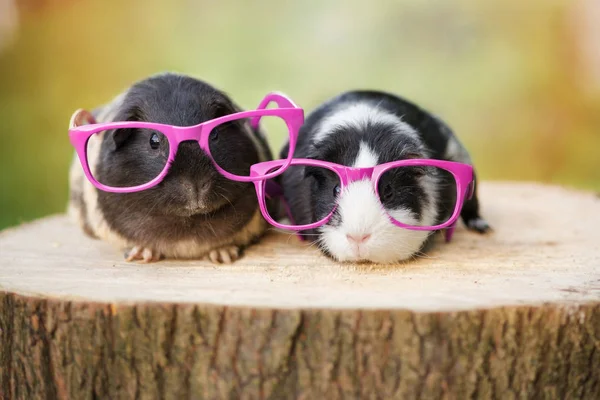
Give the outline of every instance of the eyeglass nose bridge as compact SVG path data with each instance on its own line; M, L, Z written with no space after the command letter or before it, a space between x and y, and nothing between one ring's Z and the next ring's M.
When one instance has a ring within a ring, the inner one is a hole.
M202 134L204 130L204 126L201 124L196 126L186 127L173 127L175 133L177 134L178 142L191 141L195 141L200 142L201 140Z
M357 181L365 180L369 179L370 180L372 176L374 168L370 167L371 168L347 168L345 171L346 177L346 181L348 184Z

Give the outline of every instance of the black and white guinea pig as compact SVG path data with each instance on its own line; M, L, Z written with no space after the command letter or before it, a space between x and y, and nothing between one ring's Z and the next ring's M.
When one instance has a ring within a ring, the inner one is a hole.
M301 233L317 243L325 254L339 261L370 261L380 263L391 263L411 258L424 249L433 232L404 229L391 224L386 211L400 221L406 218L416 219L422 225L435 225L448 220L448 203L455 204L456 188L453 180L415 174L390 183L389 195L383 203L374 191L370 180L353 182L340 194L335 176L321 176L336 182L316 182L317 178L309 173L309 168L291 167L280 178L286 200L295 223L301 226L322 219L333 209L332 205L337 202L338 206L330 221L324 226ZM322 160L353 167L370 167L388 162L410 158L431 158L472 164L468 153L447 125L437 117L406 100L391 94L377 91L349 91L324 103L309 115L299 133L295 157ZM468 228L483 233L491 228L480 216L476 189L474 196L464 203L461 216ZM287 144L280 154L287 154ZM356 243L356 237L365 239Z
M70 191L69 212L88 235L111 242L124 249L126 260L156 261L161 258L208 258L214 262L232 262L238 258L243 247L258 239L268 227L258 209L256 196L251 183L241 183L227 179L218 172L207 155L195 141L182 142L168 173L160 184L144 191L120 194L98 190L87 180L77 157L73 160L70 172ZM190 126L242 110L226 94L203 81L179 74L165 73L152 76L136 83L109 103L92 111L92 122L141 121L183 126ZM163 168L169 149L168 143L157 144L157 136L150 131L129 129L104 132L91 138L87 148L90 167L97 180L103 182L118 182L119 186L132 186L149 181ZM253 163L270 160L272 156L263 134L252 129L247 121L221 126L211 140L211 152L221 167L229 171L248 170Z

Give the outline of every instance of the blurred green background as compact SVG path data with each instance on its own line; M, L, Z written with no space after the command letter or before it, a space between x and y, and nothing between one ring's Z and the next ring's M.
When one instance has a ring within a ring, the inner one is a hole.
M64 210L68 193L67 174L73 151L66 135L70 114L78 107L92 108L105 102L139 78L161 71L178 71L204 79L229 93L244 108L254 107L269 90L282 90L308 111L341 91L353 88L373 88L391 91L413 100L446 119L469 148L482 179L535 180L600 191L600 2L596 0L390 1L290 1L0 0L0 191L0 228ZM283 137L271 137L273 148L279 149Z

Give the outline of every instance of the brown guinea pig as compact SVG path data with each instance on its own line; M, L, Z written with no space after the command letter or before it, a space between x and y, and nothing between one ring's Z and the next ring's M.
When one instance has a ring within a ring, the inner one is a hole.
M217 171L208 155L202 150L197 142L189 141L180 143L175 159L163 181L150 189L131 193L114 193L98 190L86 178L79 160L75 156L70 171L70 190L69 213L88 235L111 242L123 249L127 260L157 261L162 258L207 258L216 263L229 263L238 259L244 247L257 240L264 232L267 226L260 213L252 184L233 181L226 178ZM227 95L203 81L179 74L163 73L139 81L111 102L88 113L82 110L72 118L79 123L96 123L120 121L141 121L183 126L191 126L241 110ZM143 129L121 129L94 134L88 143L88 163L96 180L103 182L117 182L119 186L134 186L141 181L150 181L164 167L169 144L163 136L163 144L154 132ZM273 159L263 134L252 129L247 120L240 120L211 133L211 154L224 170L248 170L252 164Z

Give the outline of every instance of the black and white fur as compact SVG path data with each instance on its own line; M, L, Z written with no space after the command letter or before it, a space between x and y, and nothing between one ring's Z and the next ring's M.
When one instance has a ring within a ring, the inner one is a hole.
M378 183L381 199L374 192L371 181L360 181L350 184L343 192L336 194L335 178L327 174L317 174L310 168L291 168L281 176L284 193L296 224L307 224L326 216L337 200L338 207L331 221L325 226L302 234L317 242L325 254L339 261L368 261L387 263L408 259L421 252L431 235L432 231L418 231L399 228L390 222L381 205L398 221L434 225L447 219L455 200L456 187L453 181L444 176L428 173L414 169L414 173L389 175ZM472 164L469 154L450 129L443 121L408 101L388 93L373 91L349 91L324 103L309 115L300 131L295 157L317 159L355 167L369 167L388 162L410 158L429 158L455 161ZM483 233L490 228L480 216L476 192L472 199L465 202L461 215L463 220L470 229ZM287 144L281 152L282 158L287 152Z
M140 192L121 194L97 190L85 177L79 161L75 156L70 169L70 190L69 213L88 235L108 241L126 250L126 260L156 261L161 258L208 258L214 262L232 262L238 258L243 247L258 239L266 229L267 225L260 213L252 183L237 182L227 179L219 173L196 141L181 143L174 161L163 181L155 187ZM190 126L241 110L226 94L204 82L184 75L164 73L141 80L109 102L91 112L96 122L124 121L146 121L181 126ZM116 130L94 135L88 144L88 156L93 175L101 182L117 182L119 186L132 186L149 181L161 171L168 154L168 144L161 141L160 148L152 149L149 145L152 133L145 130ZM212 155L227 171L246 170L256 162L270 160L272 156L263 134L253 130L247 121L233 124L211 136Z

